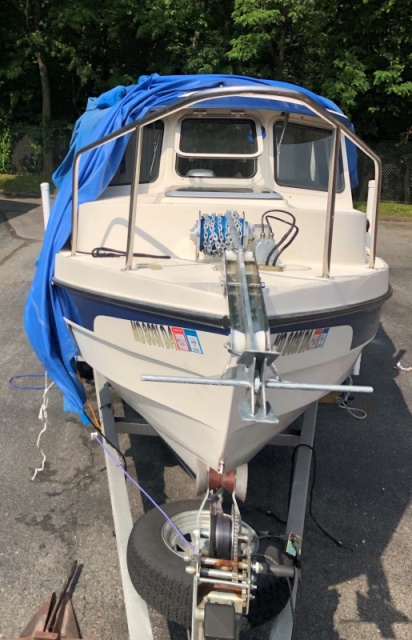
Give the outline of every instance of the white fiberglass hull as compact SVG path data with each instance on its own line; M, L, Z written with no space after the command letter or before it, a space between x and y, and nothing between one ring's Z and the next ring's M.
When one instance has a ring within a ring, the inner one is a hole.
M160 325L158 338L149 327L154 326L122 319L102 316L95 319L94 332L70 322L71 328L83 358L110 381L123 399L146 419L184 462L195 472L199 461L209 467L217 469L222 461L228 470L248 461L278 433L282 431L312 402L320 398L322 392L267 389L267 397L278 420L273 424L246 422L240 418L239 407L246 398L248 392L240 388L168 383L142 382L141 375L148 374L183 376L222 376L227 368L236 364L225 348L227 336L217 333L186 330L195 342L195 350L183 350L169 344L167 329ZM274 334L273 341L283 354L276 361L278 372L285 380L325 384L339 383L347 377L364 345L351 346L353 339L353 328L343 325L319 329L308 329L305 333L293 331L285 334Z

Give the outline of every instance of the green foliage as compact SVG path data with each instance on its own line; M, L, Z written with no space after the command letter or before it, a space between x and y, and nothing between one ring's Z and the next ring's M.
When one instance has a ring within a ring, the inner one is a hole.
M236 0L232 18L237 31L231 41L230 59L240 61L246 64L253 75L281 78L288 75L287 69L288 65L287 55L293 48L297 39L307 31L307 25L312 17L314 3L310 0L303 2L299 0L258 0Z
M37 123L41 121L43 95L39 69L39 58L43 61L52 90L51 101L52 119L74 120L84 109L88 95L95 95L116 85L134 83L139 75L149 73L203 73L226 72L281 79L299 84L334 99L353 119L363 137L394 138L411 127L412 69L412 13L409 0L224 0L100 0L99 4L91 0L2 0L0 84L0 116L14 122Z
M50 185L50 192L55 193L55 188L51 180L51 176L42 174L20 175L4 174L0 173L0 192L5 192L40 196L40 184L47 181Z
M412 218L412 204L405 204L394 202L388 202L381 202L380 205L379 212L381 216L394 217L399 217ZM354 207L362 212L366 212L366 202L362 201L354 202Z
M6 173L11 170L12 137L10 129L7 125L2 125L0 120L0 173Z

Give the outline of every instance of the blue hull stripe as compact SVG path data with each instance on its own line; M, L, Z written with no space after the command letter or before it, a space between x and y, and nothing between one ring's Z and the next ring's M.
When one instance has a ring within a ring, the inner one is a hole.
M65 294L69 296L77 309L76 317L68 318L93 332L95 317L104 316L140 322L170 326L174 326L224 335L229 335L229 317L222 317L202 315L197 316L189 311L170 309L162 313L149 309L147 305L114 299L90 292L83 292L56 282L57 287L63 289ZM269 318L270 333L275 334L300 330L344 326L351 326L353 331L351 349L358 347L374 337L378 329L382 307L384 303L391 295L392 291L388 290L387 294L378 299L348 308L292 316L288 318Z

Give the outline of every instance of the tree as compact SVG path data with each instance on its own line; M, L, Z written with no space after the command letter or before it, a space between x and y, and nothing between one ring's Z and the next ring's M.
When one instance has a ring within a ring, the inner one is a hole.
M322 68L317 80L320 90L339 103L344 110L354 117L364 136L373 137L397 137L410 126L412 117L410 105L412 94L412 14L408 0L327 0L319 3L322 17Z
M232 72L232 65L227 57L230 44L232 1L210 0L148 0L142 7L139 17L140 25L137 30L136 38L145 44L148 71L163 73L197 73Z
M231 41L230 59L238 61L244 64L248 73L256 76L274 78L280 80L289 79L293 72L293 55L297 39L302 38L307 41L309 34L308 26L312 19L315 10L313 0L235 0L234 10L232 16L237 34Z
M55 120L72 120L83 111L87 95L95 95L118 84L129 84L145 73L236 73L286 80L300 84L335 100L357 123L357 127L363 136L392 138L411 126L410 102L412 94L412 14L407 0L242 0L119 0L26 0L2 0L0 83L0 119L43 123L44 148L47 152L48 134ZM44 167L49 166L50 156L44 156Z

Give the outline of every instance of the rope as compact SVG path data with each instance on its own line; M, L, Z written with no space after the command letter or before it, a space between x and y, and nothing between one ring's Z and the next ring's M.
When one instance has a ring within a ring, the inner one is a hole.
M361 420L365 419L367 416L367 412L360 408L357 408L348 406L347 401L342 398L338 398L337 403L338 408L343 409L344 409L354 418Z
M397 368L399 371L410 372L412 371L412 367L406 367L402 366L401 361L398 361L395 368Z
M48 386L47 372L45 370L44 379L44 386L43 401L39 411L38 419L43 421L43 426L39 433L37 440L36 446L40 451L42 455L42 461L41 466L35 469L31 478L31 481L34 481L36 477L38 472L44 471L46 456L40 446L40 442L42 434L47 430L47 422L48 416L47 411L49 399L48 396L49 389L54 385L54 381ZM34 376L38 374L30 374Z
M25 386L14 384L14 380L29 378L43 378L43 374L24 374L22 375L15 375L10 378L8 382L9 386L14 389L19 390L44 390L44 386Z
M350 396L348 391L347 393L343 393L337 398L336 403L338 408L346 410L352 417L361 420L365 419L367 416L367 412L360 408L350 407L348 404ZM349 375L348 380L350 385L352 385L352 379Z
M183 545L186 549L189 548L191 553L195 553L195 549L189 541L185 537L181 530L177 527L173 521L157 503L128 472L120 463L100 439L99 439L97 431L91 434L91 438L96 441L108 456L130 481L152 504L163 516L169 523L182 540L184 544Z

